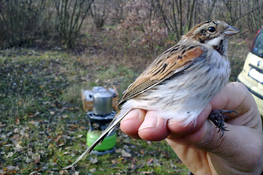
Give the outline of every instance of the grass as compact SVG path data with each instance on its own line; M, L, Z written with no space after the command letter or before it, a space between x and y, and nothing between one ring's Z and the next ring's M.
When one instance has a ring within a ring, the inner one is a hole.
M117 148L130 153L132 157L126 157L118 152L102 156L97 156L93 155L80 162L75 170L64 171L62 168L72 163L86 148L86 136L88 129L85 112L82 109L80 95L80 89L90 89L94 86L100 85L110 87L114 84L120 93L132 82L152 59L126 55L118 56L106 53L73 55L64 52L48 51L35 51L31 49L9 49L0 52L0 108L1 112L0 131L0 173L5 172L11 174L29 174L33 172L38 172L44 174L71 174L75 173L86 174L173 174L186 175L188 171L165 141L157 142L148 142L141 140L135 140L128 137L124 134L118 131ZM233 82L242 68L246 53L246 45L235 40L230 46L230 60L232 64L232 73L230 80Z
M121 92L140 72L134 68L123 65L113 65L103 64L97 59L86 56L80 57L60 52L38 52L31 55L32 50L22 51L13 49L12 51L8 50L10 56L0 56L1 69L0 84L0 107L1 111L0 144L0 159L1 171L16 174L29 174L34 171L45 174L49 174L53 173L72 174L74 170L64 171L61 169L71 163L86 149L86 136L88 128L84 112L81 107L80 94L80 89L83 88L89 89L96 85L104 85L109 86L116 85ZM93 164L88 161L81 161L76 171L83 174L93 169L93 174L100 174L104 172L107 174L137 172L145 171L145 173L151 172L157 174L163 171L173 173L175 168L181 174L186 174L187 170L182 163L172 163L172 161L179 161L171 149L163 142L152 143L149 148L145 141L136 141L124 136L124 134L119 133L117 148L122 148L124 139L126 144L137 146L130 149L132 157L122 157L120 153L116 153L98 157L98 162ZM157 163L150 159L154 156L159 162ZM144 150L142 155L138 150ZM162 150L155 154L156 150ZM169 155L169 159L163 157Z

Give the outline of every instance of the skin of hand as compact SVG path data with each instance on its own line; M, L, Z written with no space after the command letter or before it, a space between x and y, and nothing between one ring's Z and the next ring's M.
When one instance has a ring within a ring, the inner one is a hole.
M121 121L121 130L132 138L141 139L152 141L157 141L165 139L178 156L194 175L213 174L218 174L222 175L229 174L260 174L263 170L263 139L261 118L256 104L252 96L245 86L239 83L228 83L225 88L214 97L198 117L196 122L186 126L184 126L178 121L172 119L166 120L157 116L154 111L146 111L138 109L133 110ZM234 110L239 114L226 114L229 118L225 124L227 130L221 139L221 134L218 130L207 118L211 111L216 109L229 110Z

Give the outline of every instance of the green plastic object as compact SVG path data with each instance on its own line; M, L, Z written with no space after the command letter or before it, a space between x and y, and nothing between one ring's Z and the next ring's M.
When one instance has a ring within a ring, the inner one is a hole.
M97 145L94 149L95 150L99 151L103 151L111 149L116 145L116 133L114 130L109 136L105 137L102 143ZM87 146L91 146L92 144L93 143L98 139L102 132L103 131L95 130L94 131L88 132L87 135Z

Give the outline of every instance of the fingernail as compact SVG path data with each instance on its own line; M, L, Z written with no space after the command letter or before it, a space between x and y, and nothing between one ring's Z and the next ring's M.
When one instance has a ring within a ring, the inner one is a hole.
M132 119L137 119L141 118L142 115L140 110L136 109L135 110L131 110L123 120L124 121Z
M154 128L158 126L159 117L153 112L148 112L146 116L145 117L144 121L140 127L139 130L147 128Z
M204 145L202 146L209 144L211 141L211 139L214 134L213 130L214 131L211 127L211 122L210 124L207 120L205 123L206 124L205 127L206 131L205 135L202 140L197 143L200 145Z

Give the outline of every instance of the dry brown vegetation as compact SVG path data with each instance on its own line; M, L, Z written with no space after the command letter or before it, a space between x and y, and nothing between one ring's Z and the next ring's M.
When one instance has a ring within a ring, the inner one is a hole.
M38 0L34 1L26 0L17 0L11 1L1 0L0 7L0 65L0 174L79 174L163 174L187 174L187 169L165 142L148 142L134 140L119 132L118 136L117 147L128 154L123 155L119 152L99 157L91 156L87 160L81 161L76 169L65 171L60 168L67 166L81 154L86 147L86 134L88 129L79 94L81 88L89 89L96 85L109 86L115 85L120 93L142 72L149 63L161 53L173 45L194 25L205 20L216 19L223 20L240 29L241 33L231 39L229 47L229 57L232 67L231 81L235 81L238 74L241 70L250 45L257 31L263 24L262 1L252 0L235 1L219 0L156 0L131 0Z

